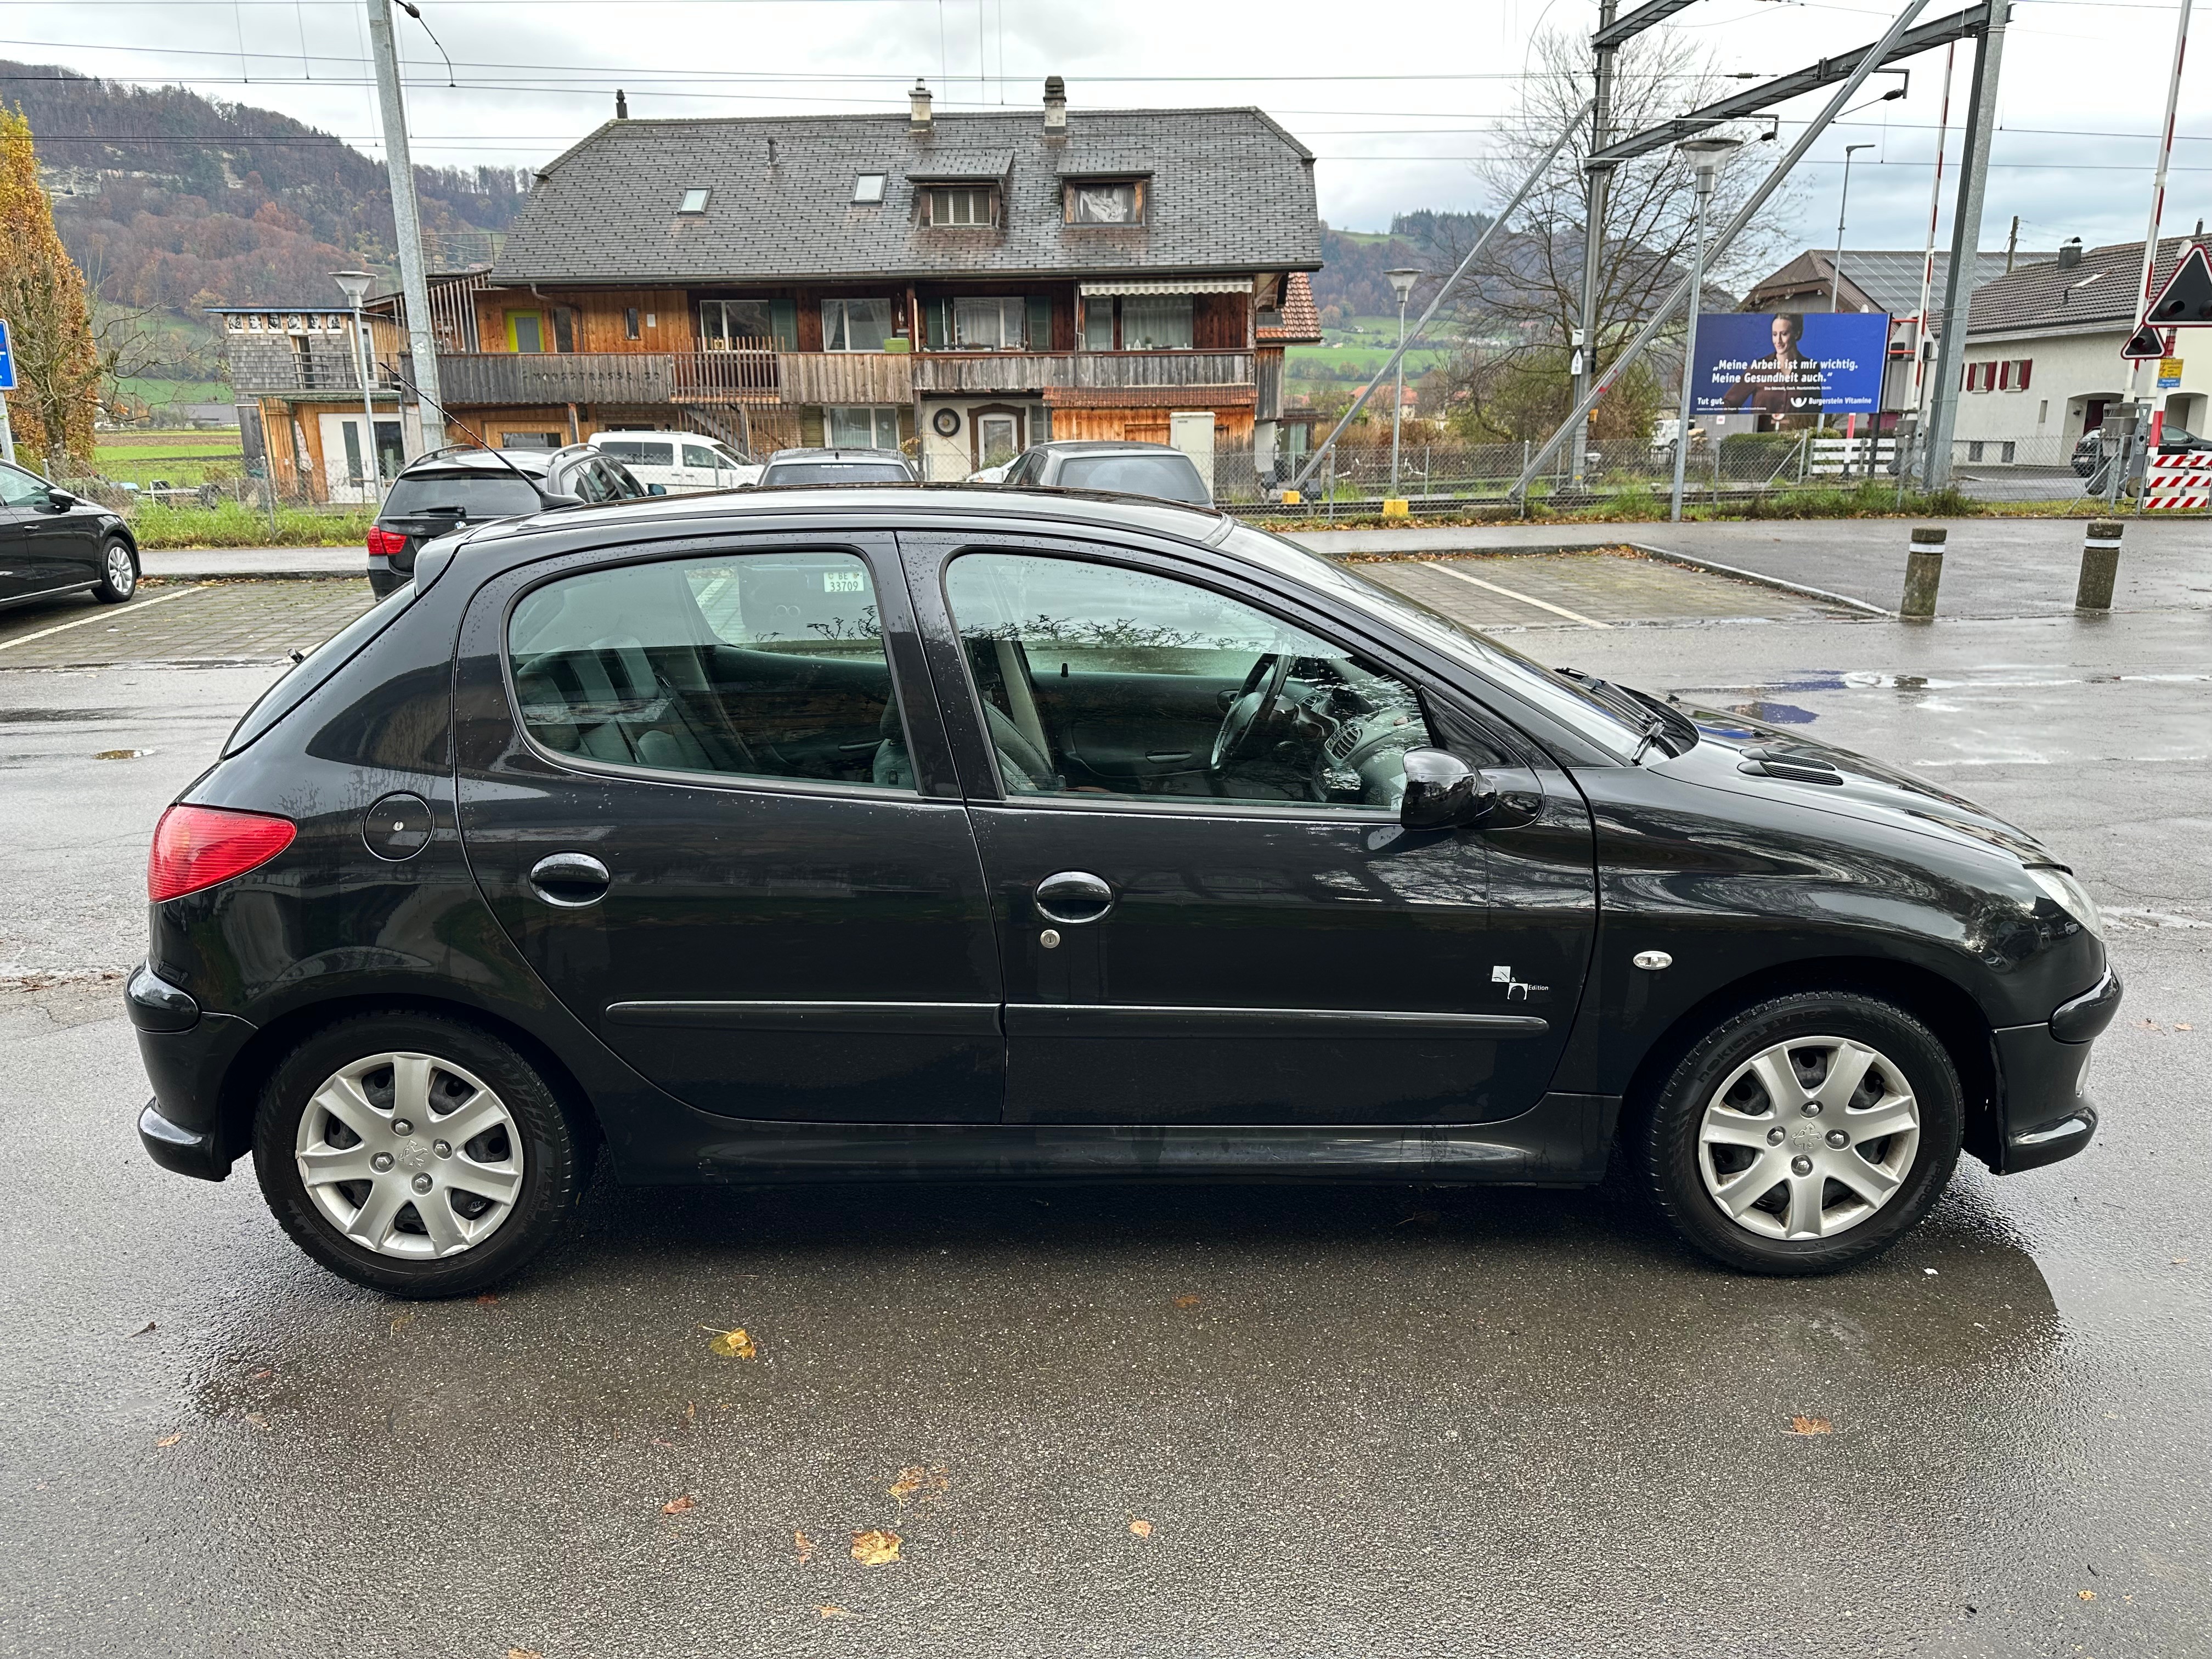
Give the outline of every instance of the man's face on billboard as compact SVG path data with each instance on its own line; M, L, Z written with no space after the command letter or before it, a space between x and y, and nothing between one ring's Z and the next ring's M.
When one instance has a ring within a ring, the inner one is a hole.
M1774 354L1778 357L1785 357L1793 354L1794 342L1791 321L1787 316L1778 314L1771 319L1771 331Z

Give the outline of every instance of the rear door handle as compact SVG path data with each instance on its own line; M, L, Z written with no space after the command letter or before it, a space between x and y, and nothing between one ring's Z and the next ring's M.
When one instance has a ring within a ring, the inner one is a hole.
M604 897L611 882L607 866L593 857L578 853L559 853L538 860L529 872L529 882L537 896L544 902L560 908L584 908Z
M1044 877L1034 890L1034 902L1038 913L1049 921L1066 925L1081 925L1100 920L1110 911L1116 899L1113 888L1103 878L1085 872L1061 872Z

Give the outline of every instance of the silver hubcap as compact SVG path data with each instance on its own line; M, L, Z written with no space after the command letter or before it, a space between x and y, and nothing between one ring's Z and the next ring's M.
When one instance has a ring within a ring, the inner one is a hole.
M106 562L107 576L111 586L118 592L129 592L135 585L135 574L129 552L120 546L110 547Z
M420 1053L390 1052L360 1059L331 1075L313 1095L301 1119L295 1146L296 1163L307 1192L325 1216L353 1242L384 1255L422 1260L448 1257L480 1244L508 1218L523 1182L524 1157L520 1130L504 1102L481 1080L453 1063Z
M1836 1036L1791 1039L1765 1049L1736 1069L1711 1097L1699 1125L1698 1158L1705 1188L1723 1213L1747 1230L1773 1239L1829 1237L1863 1223L1883 1206L1903 1184L1917 1155L1921 1124L1916 1100L1902 1071L1875 1048Z

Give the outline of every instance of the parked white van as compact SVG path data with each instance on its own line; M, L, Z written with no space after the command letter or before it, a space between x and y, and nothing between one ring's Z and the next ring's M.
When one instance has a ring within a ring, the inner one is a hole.
M760 478L762 465L746 461L718 440L696 432L616 430L599 433L586 441L604 453L622 462L644 484L663 483L671 495L754 485Z

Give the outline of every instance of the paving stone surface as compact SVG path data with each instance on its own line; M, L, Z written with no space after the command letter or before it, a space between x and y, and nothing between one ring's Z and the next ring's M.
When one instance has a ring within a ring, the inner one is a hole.
M292 650L305 651L335 632L374 601L365 579L147 584L131 603L112 607L88 599L0 613L0 671L145 662L239 663L281 660Z
M1845 619L1862 613L1762 585L1688 568L1624 550L1376 561L1360 563L1360 573L1468 625L1490 630L1756 620L1796 622Z

